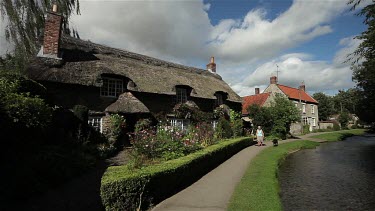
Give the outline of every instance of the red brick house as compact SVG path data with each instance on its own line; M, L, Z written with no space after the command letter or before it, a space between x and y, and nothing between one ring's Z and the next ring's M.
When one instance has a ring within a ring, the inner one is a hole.
M62 16L55 11L47 13L44 36L40 52L31 63L28 69L29 77L43 84L48 89L48 94L56 105L66 108L71 108L76 104L88 106L90 123L102 132L105 119L112 113L122 113L127 118L127 124L133 125L139 118L154 117L161 112L167 114L172 124L179 126L183 126L189 122L185 119L176 119L172 113L175 104L187 104L206 112L211 112L218 106L224 104L237 111L241 111L241 98L222 79L220 75L216 73L216 66L213 56L206 69L190 67L123 50L110 47L75 38L61 33Z

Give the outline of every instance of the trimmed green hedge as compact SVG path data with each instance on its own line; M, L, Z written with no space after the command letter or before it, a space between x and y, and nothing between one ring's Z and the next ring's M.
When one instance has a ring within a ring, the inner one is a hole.
M201 177L220 164L241 150L253 144L251 138L238 138L222 142L208 147L202 150L180 158L155 165L133 170L126 166L117 166L109 167L102 178L101 185L101 196L103 204L106 210L134 210L140 207L144 210L154 205L167 198L193 183Z

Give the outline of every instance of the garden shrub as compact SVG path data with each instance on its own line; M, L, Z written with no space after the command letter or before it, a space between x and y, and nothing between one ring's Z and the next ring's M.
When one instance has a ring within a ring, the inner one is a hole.
M101 189L101 196L103 204L106 210L136 210L140 207L142 210L146 210L152 205L154 205L189 185L239 151L251 144L250 138L240 138L216 144L186 156L154 165L145 167L135 170L126 166L117 166L109 167L102 178Z
M335 123L333 123L333 130L335 131L339 131L341 129L339 124Z
M148 128L150 128L152 123L150 119L140 119L140 121L139 119L135 125L135 131L138 132L144 130Z
M230 122L223 117L220 117L216 128L216 134L218 139L224 139L232 137L232 132L233 132L231 127Z
M125 136L124 129L126 126L125 122L126 122L125 118L122 116L118 114L112 114L110 117L110 123L107 134L108 142L110 146L114 146L116 149L120 143L121 145L120 140L124 134Z
M87 125L88 121L88 113L89 109L86 106L82 105L75 105L72 110L75 116L80 120L81 120L82 123L86 123Z

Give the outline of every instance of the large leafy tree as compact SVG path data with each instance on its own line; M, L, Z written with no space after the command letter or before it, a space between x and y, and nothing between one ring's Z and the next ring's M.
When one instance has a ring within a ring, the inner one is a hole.
M248 110L249 116L252 120L254 126L262 126L266 134L272 134L280 137L281 138L286 138L286 136L289 132L290 126L292 123L300 120L300 114L298 110L293 103L283 96L279 94L277 94L274 99L270 107L261 107L258 105L253 105L249 106L247 110Z
M334 114L334 103L332 97L325 94L321 92L317 93L315 93L313 94L313 98L317 100L319 103L319 119L322 120L326 120L328 119L330 115Z
M2 20L6 23L5 32L6 39L14 46L13 60L14 60L16 69L23 69L29 58L35 55L39 47L39 43L38 41L43 32L46 11L50 11L53 4L57 4L59 12L64 16L63 27L65 33L70 33L69 26L69 17L74 13L79 14L79 0L0 0L0 12Z
M353 72L353 79L356 83L359 89L359 93L360 99L357 108L357 113L361 120L372 124L375 120L375 52L375 3L373 0L372 3L364 7L358 14L359 15L364 17L364 23L369 27L356 38L362 40L362 42L357 49L352 55L352 58L355 58L352 66ZM351 0L347 2L352 5L352 10L356 9L356 8L363 0Z

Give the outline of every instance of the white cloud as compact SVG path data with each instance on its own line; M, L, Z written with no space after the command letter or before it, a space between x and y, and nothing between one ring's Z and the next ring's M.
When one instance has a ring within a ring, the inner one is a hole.
M283 55L261 65L251 73L241 82L232 85L233 89L238 90L238 93L243 96L245 95L254 94L254 87L263 87L269 85L269 78L271 75L275 75L276 65L277 63L280 71L278 81L281 84L293 87L298 87L301 82L304 81L307 91L314 92L326 91L350 88L354 86L354 84L351 79L352 71L350 68L350 63L344 63L346 60L346 55L354 51L361 42L351 37L349 38L345 38L340 41L342 48L338 50L332 62L316 60L311 60L312 57L309 57L304 54L291 54Z
M233 64L253 62L272 57L285 50L324 34L332 32L329 22L349 7L344 3L340 3L336 0L316 1L294 0L291 7L272 20L267 19L267 11L261 8L249 11L242 19L231 19L221 20L216 26L212 25L207 13L210 8L211 4L204 4L202 0L190 1L158 1L154 0L144 1L91 1L81 1L82 15L73 18L74 24L79 31L82 38L109 45L161 58L189 64L207 61L211 55L215 55L222 63Z

